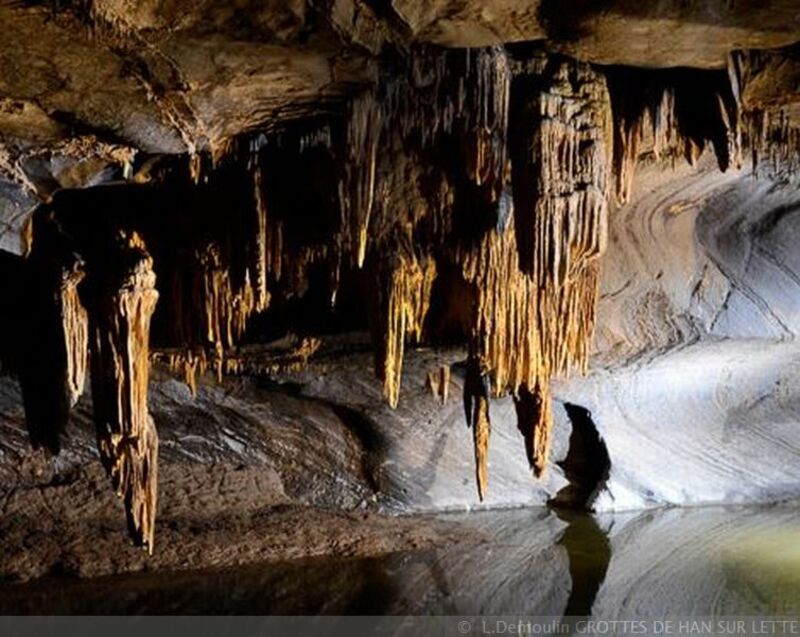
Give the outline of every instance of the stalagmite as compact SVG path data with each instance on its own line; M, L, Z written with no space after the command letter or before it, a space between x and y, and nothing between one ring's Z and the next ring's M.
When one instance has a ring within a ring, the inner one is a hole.
M440 401L442 405L446 404L448 399L451 374L450 365L442 365L438 369L428 373L426 381L426 386L436 398Z
M92 390L97 438L101 459L116 491L124 501L129 531L135 542L152 552L157 498L157 471L158 439L154 423L148 411L147 400L149 369L149 341L150 321L158 299L152 260L137 233L121 233L107 264L96 264L87 279L86 297L90 321Z

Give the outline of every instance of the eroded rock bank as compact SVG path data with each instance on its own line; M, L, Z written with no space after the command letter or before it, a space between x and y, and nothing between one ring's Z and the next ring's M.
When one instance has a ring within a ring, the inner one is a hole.
M364 428L363 417L344 406L320 400L304 399L251 378L219 386L203 383L195 399L184 384L165 376L153 382L151 409L162 425L159 515L164 525L163 545L151 555L118 540L125 529L119 501L109 489L94 446L90 405L74 414L62 452L55 460L28 449L21 410L19 386L5 379L2 384L3 414L1 532L0 571L5 579L28 579L50 574L86 577L153 569L169 571L227 566L321 555L379 555L400 550L415 550L463 539L452 533L452 525L427 518L380 515L379 499L391 499L392 490L383 491L384 462L388 464L379 432Z

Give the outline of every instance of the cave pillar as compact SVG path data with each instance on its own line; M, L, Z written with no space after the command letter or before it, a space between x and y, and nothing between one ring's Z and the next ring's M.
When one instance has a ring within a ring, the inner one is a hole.
M85 275L85 265L82 259L71 250L52 219L44 218L37 225L37 238L25 263L25 286L21 299L22 305L18 352L16 356L29 434L33 448L43 447L55 455L60 451L60 436L66 425L70 410L83 392L86 376L88 327L87 314L79 298L78 287Z
M158 299L152 260L139 236L135 233L122 232L117 238L105 264L94 264L87 277L86 301L89 317L91 376L94 413L98 447L102 462L118 495L123 499L130 533L135 542L152 552L157 498L157 465L158 439L154 423L148 411L149 343L150 322Z

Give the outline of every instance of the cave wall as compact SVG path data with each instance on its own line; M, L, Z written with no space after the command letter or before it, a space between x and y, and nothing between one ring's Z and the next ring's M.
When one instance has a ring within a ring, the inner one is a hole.
M696 168L682 167L666 172L653 165L641 171L629 206L611 213L609 248L603 263L603 290L598 310L595 371L587 377L557 383L556 396L587 407L608 447L612 465L607 491L595 505L601 508L623 508L662 503L681 504L772 500L797 497L797 348L795 333L798 313L795 217L798 201L795 187L754 178L748 169L720 175L705 163Z

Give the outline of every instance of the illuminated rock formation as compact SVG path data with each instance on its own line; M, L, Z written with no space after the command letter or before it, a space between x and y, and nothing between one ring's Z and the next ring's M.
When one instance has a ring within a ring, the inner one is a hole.
M551 1L522 9L507 2L434 2L425 8L399 0L380 10L371 1L296 2L230 11L222 5L201 3L178 16L172 4L155 1L137 9L111 0L61 7L1 6L4 77L0 86L0 246L17 254L11 270L23 272L6 318L25 346L2 345L22 383L31 443L57 454L69 414L84 390L88 355L100 457L125 503L131 533L137 542L153 550L158 438L147 408L149 360L166 361L197 396L209 369L222 384L226 374L282 380L325 351L326 338L370 330L376 381L388 406L402 410L404 394L427 388L447 412L450 385L463 376L463 412L470 430L479 500L488 502L493 401L503 400L516 417L520 455L536 477L545 480L556 419L552 383L589 370L611 213L637 200L636 171L670 170L680 162L705 168L703 152L713 149L719 170L792 184L799 166L797 15L789 3L777 0L766 8L719 1L696 7L670 1L651 8L614 0L602 12L586 6L564 16ZM437 360L413 388L402 376L408 351L418 347L465 347L466 361ZM623 353L645 327L627 324L617 348ZM651 344L672 331L669 321L659 323ZM711 273L693 284L718 285ZM713 329L724 331L726 315L721 312ZM741 46L785 49L734 50Z
M87 281L87 304L89 308L92 391L95 423L100 457L118 495L123 499L130 532L135 541L153 552L157 495L158 437L147 405L149 370L149 343L150 323L158 298L152 260L137 233L121 233L112 249L113 259Z
M422 264L401 256L379 282L378 329L382 342L376 343L376 374L383 384L384 395L391 406L396 407L399 399L404 347L407 338L418 343L422 336L423 324L429 308L432 284L436 274L435 262L431 259L426 259Z

